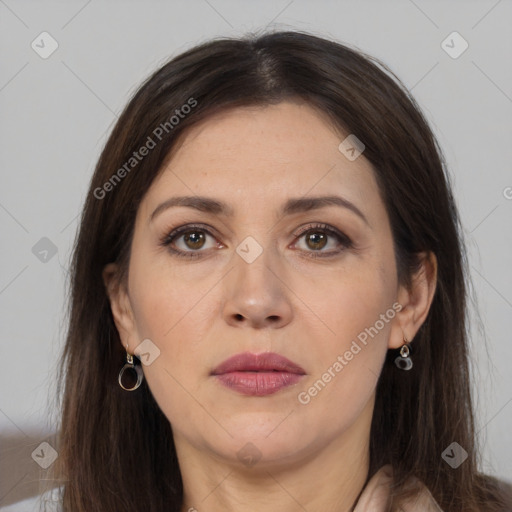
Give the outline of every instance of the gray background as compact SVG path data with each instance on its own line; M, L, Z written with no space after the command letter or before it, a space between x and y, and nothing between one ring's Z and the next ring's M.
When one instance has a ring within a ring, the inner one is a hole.
M511 0L447 1L406 0L386 1L327 1L286 0L258 1L201 0L157 2L127 1L47 2L0 0L0 37L2 46L0 73L1 144L0 151L2 182L0 193L1 258L0 291L1 324L0 419L2 454L0 462L0 507L37 492L39 479L46 474L31 458L31 453L43 440L52 442L57 412L52 405L56 364L65 333L66 273L79 215L95 162L120 110L141 81L167 58L215 35L239 35L264 28L301 29L354 45L386 62L413 92L436 133L447 158L467 240L474 291L485 333L476 321L471 328L475 396L477 401L477 427L483 450L482 468L488 473L512 480L512 380L511 361L512 276L511 265L512 243L512 129L512 4ZM447 54L440 43L453 31L458 31L470 46L456 60ZM46 30L60 45L48 59L41 58L30 45ZM57 253L36 253L53 243ZM470 317L479 320L475 309Z

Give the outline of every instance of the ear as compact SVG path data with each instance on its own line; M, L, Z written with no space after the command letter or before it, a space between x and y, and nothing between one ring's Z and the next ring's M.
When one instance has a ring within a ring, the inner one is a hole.
M119 281L119 270L117 264L113 263L109 263L104 268L102 274L103 281L105 285L107 294L110 302L113 318L121 340L124 350L128 350L131 354L134 349L130 350L130 339L137 340L136 329L133 312L131 306L128 293L125 286Z
M416 273L412 276L410 289L404 286L399 286L397 302L403 307L396 316L393 324L389 341L388 348L396 349L402 346L404 342L403 337L410 341L414 338L427 316L435 293L437 280L437 257L431 252L424 252L418 254L420 261L420 267Z

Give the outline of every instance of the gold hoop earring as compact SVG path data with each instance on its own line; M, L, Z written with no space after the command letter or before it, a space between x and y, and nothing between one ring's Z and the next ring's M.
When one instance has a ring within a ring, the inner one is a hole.
M400 355L394 360L395 364L398 368L402 370L409 371L413 367L413 363L411 358L409 357L410 353L408 344L408 340L404 337L404 343L400 350Z
M137 389L141 384L143 380L144 376L142 369L139 365L135 365L133 361L133 356L126 350L126 359L127 361L120 371L118 377L118 381L121 388L127 391L133 391ZM134 370L137 375L137 380L134 386L130 388L125 387L122 382L122 379L124 372L129 369ZM127 347L128 350L128 344Z

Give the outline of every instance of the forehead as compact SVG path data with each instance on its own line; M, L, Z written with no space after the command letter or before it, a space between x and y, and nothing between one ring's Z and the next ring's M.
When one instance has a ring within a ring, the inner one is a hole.
M259 206L268 208L275 203L282 203L284 198L311 195L339 193L352 201L375 201L379 195L371 164L362 156L351 162L339 149L339 145L347 136L334 127L325 115L308 105L291 102L285 102L270 106L237 108L212 116L191 127L173 151L162 170L151 186L143 202L148 208L172 196L193 195L214 195L225 202L233 204L233 212L237 214L237 208L252 209Z

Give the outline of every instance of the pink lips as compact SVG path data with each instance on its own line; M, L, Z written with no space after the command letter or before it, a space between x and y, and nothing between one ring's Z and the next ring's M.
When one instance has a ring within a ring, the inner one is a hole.
M254 354L246 352L229 358L213 370L212 374L225 386L245 395L262 396L274 393L299 381L306 373L301 367L286 358L275 353Z

